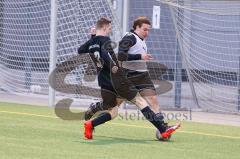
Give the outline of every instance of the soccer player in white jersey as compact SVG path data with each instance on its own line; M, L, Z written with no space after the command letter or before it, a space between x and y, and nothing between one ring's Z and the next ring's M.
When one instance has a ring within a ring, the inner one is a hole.
M148 70L147 69L146 61L152 60L153 58L151 54L149 54L147 48L145 40L149 34L149 32L151 28L151 24L149 20L145 17L138 17L133 23L133 30L132 30L123 37L119 44L119 56L118 60L123 62L122 63L123 67L128 68L128 79L132 81L136 86L139 90L141 95L146 99L151 106L151 108L155 113L159 113L160 112L160 108L153 82L151 81Z

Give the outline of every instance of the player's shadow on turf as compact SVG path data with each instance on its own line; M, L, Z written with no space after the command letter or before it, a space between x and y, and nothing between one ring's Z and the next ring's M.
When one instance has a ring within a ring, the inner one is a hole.
M122 144L122 143L126 144L130 143L143 144L149 144L149 142L159 142L158 140L154 140L153 138L153 140L139 139L122 138L120 137L114 137L99 135L95 135L95 138L94 139L89 141L89 140L84 141L83 143L93 145L100 145L117 144Z

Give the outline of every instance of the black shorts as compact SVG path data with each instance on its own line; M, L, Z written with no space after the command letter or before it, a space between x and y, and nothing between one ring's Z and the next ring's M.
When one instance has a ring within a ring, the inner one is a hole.
M128 78L136 88L140 91L144 90L145 89L150 89L155 90L154 84L153 83L151 79L148 71L144 72L138 72L134 71L136 72L129 72L127 76Z
M144 89L155 89L153 84L148 73L149 72L138 73L137 75L133 76L127 77L127 70L119 68L120 69L116 72L118 73L111 73L111 79L112 85L106 86L102 86L101 89L101 95L103 100L103 104L108 107L110 108L116 106L117 102L116 99L119 98L128 99L126 100L130 101L135 98L138 92Z
M130 101L135 98L138 92L138 88L137 90L135 86L127 77L127 70L122 68L119 68L117 72L118 73L111 73L111 77L112 83L114 89L120 97L121 97Z
M120 98L129 100L129 101L133 99L136 95L138 91L139 90L133 89L133 90L121 85L121 87L116 86L116 88L106 87L102 87L101 90L101 95L103 102L103 107L106 109L112 108L116 106L117 104L117 98Z
M101 90L101 95L103 102L103 106L106 108L112 108L116 106L117 104L117 98L119 98L119 97L114 89L110 86L111 87L102 87Z

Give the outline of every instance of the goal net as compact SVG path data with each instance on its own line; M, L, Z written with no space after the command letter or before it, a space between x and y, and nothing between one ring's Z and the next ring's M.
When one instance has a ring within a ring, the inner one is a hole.
M50 32L50 23L51 5L49 0L27 0L23 1L15 0L0 0L0 80L0 88L5 91L20 95L28 95L30 94L38 96L45 95L47 98L49 86L48 82L49 68ZM77 54L77 48L91 37L90 33L90 29L100 17L106 17L112 20L113 32L112 39L120 38L120 29L111 7L110 1L106 0L57 0L57 40L56 61L57 65L71 57ZM66 83L77 84L82 84L84 81L83 76L89 63L91 64L90 58L86 56L83 57L84 64L80 65L67 76L65 80ZM97 87L97 81L93 79L83 84L93 87ZM75 94L57 92L57 96L61 95L78 97L81 95ZM89 74L94 74L93 69L88 69ZM91 99L95 97L87 97Z
M186 72L191 89L191 92L197 105L203 109L225 112L238 112L240 107L240 58L240 1L208 0L157 0L160 5L167 6L169 7L176 34L177 42L183 63L182 69Z
M174 107L174 106L196 108L198 107L205 110L227 112L240 112L240 106L240 1L230 0L231 1L219 0L171 0L141 1L130 0L129 3L131 7L129 11L129 25L136 18L133 14L140 16L145 15L151 18L153 11L153 5L159 5L161 10L160 23L160 29L152 29L147 42L149 52L153 54L156 63L149 63L148 68L160 94L165 93L159 96L161 106ZM34 97L44 96L48 100L49 85L48 80L49 70L50 24L51 5L49 0L27 0L23 1L15 0L0 0L0 91L29 96ZM57 38L56 63L68 68L71 63L62 63L76 55L78 47L90 38L90 29L100 17L107 17L113 21L112 39L117 42L122 35L110 0L57 0L58 5L57 16ZM69 86L61 85L58 88L65 91L57 91L56 96L60 98L67 97L81 98L81 101L98 98L99 94L99 90L95 76L96 71L89 56L85 55L77 61L82 63L73 70L66 77L64 81ZM72 94L68 92L74 92L74 85L80 85L85 92L84 94ZM166 73L162 77L158 76L164 72ZM162 81L158 81L160 77Z

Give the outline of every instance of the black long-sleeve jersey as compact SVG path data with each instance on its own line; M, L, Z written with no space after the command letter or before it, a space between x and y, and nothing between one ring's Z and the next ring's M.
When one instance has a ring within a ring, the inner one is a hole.
M87 41L82 45L78 48L78 54L88 53L88 49L90 40ZM97 35L91 35L91 39L95 37Z
M98 83L100 87L108 89L108 88L112 89L112 84L110 76L111 66L116 65L118 66L118 64L116 56L112 47L111 46L111 41L109 37L105 36L97 36L93 37L81 46L78 50L78 52L79 54L84 53L89 53L95 56L90 56L93 58L97 57L99 55L101 60L103 61L102 68L99 73L98 76ZM95 61L100 59L95 58L94 61Z

